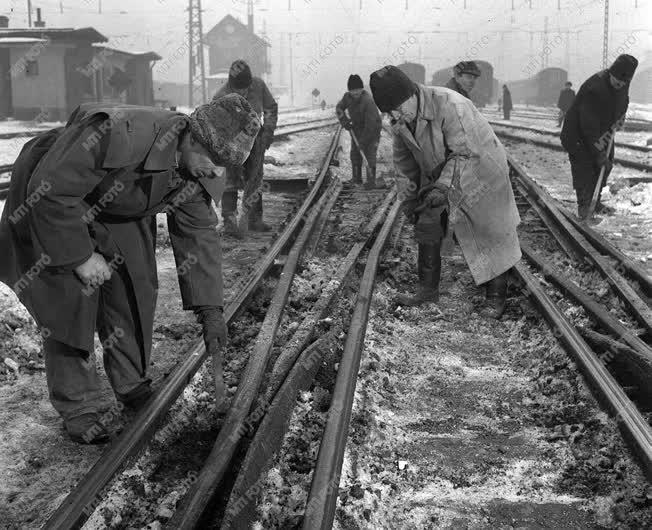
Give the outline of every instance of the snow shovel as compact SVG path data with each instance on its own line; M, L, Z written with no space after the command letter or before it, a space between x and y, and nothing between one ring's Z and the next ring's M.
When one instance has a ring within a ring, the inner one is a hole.
M597 204L598 198L600 194L606 171L606 163L601 168L597 183L593 193L592 199L588 211L587 218L593 218L595 208ZM612 149L615 137L615 130L610 139L607 151L607 161Z

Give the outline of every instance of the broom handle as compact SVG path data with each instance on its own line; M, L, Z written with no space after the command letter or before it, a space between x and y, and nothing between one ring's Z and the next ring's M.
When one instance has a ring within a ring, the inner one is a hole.
M369 163L365 154L361 147L359 142L355 134L352 129L350 130L349 131L351 136L361 155L365 165L367 169L371 170L370 169ZM352 121L348 112L346 109L345 113L350 122L352 123Z

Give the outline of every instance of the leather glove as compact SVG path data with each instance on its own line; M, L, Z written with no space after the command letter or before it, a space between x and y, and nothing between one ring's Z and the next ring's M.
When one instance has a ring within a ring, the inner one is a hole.
M265 150L269 149L273 142L274 137L274 133L272 130L266 129L263 133L263 137L262 139L264 144Z
M224 319L222 307L213 306L201 306L194 309L195 314L198 322L202 324L203 337L207 351L211 352L217 345L225 347L227 339L227 327Z
M352 128L352 122L349 120L343 120L341 123L343 128L347 130L351 130Z
M403 201L402 206L402 211L406 218L409 223L414 224L416 223L416 212L415 212L418 203L417 199L408 199Z
M435 184L435 187L426 194L424 202L432 207L438 207L443 206L448 204L447 191L447 186Z
M611 171L613 164L606 151L600 151L596 159L597 170L601 170L604 165L606 173Z

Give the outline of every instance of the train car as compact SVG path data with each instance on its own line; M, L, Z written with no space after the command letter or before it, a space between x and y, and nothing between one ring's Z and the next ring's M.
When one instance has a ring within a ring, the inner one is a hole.
M552 67L544 69L537 73L533 81L536 85L536 104L542 106L555 106L558 100L559 94L565 83L568 79L568 75L567 71L561 68Z
M496 93L494 90L493 66L488 61L475 61L481 73L471 94L471 99L477 107L483 107L495 100ZM438 70L432 75L431 82L431 86L445 86L453 76L453 66Z
M652 66L635 73L635 75L630 85L629 94L630 100L639 103L648 104L652 103Z
M510 91L513 104L519 104L532 105L536 104L537 95L536 84L532 78L506 82L505 83ZM502 95L502 84L500 88Z
M425 84L425 68L422 64L405 62L397 66L402 71L413 81L421 84Z

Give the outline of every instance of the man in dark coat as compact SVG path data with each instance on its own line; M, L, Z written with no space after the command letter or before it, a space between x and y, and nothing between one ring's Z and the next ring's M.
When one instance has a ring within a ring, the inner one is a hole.
M503 95L502 100L504 119L506 120L510 120L510 114L513 107L511 93L506 85L503 85Z
M101 443L108 440L107 428L99 420L99 411L106 407L95 368L94 333L96 329L104 349L104 367L120 406L140 407L152 393L147 375L157 291L156 248L156 213L166 212L169 233L177 267L183 308L194 310L203 327L206 349L217 352L226 339L226 328L222 314L223 298L220 241L211 200L219 202L224 185L223 170L218 165L243 163L261 126L245 99L234 94L200 107L190 116L157 108L122 105L85 104L75 109L66 126L40 135L26 144L15 163L9 193L0 222L0 279L14 290L42 330L49 397L72 439L81 443Z
M560 111L558 118L558 126L561 127L565 116L572 104L575 99L575 92L572 88L572 83L567 81L564 88L560 92L557 105Z
M471 99L469 95L481 74L480 69L474 61L462 61L455 65L453 69L454 76L446 83L445 87L455 91L467 98Z
M228 81L218 92L214 98L218 98L227 94L235 93L244 97L260 118L263 118L263 125L248 158L242 167L227 168L227 182L222 201L222 213L225 233L239 237L243 236L247 230L260 231L270 231L271 227L263 222L263 173L265 152L272 144L278 117L278 105L262 78L253 76L249 65L243 60L236 60L231 65ZM238 189L243 189L240 222L237 221L237 209Z
M351 131L357 139L369 165L366 174L366 189L373 189L375 185L376 161L382 126L381 116L372 97L365 89L360 75L354 74L348 78L347 86L348 90L336 106L336 115L344 128ZM362 184L362 156L352 136L350 154L352 169L352 184Z
M607 178L611 170L614 153L613 145L608 149L614 132L623 125L629 101L628 89L638 64L637 58L624 54L619 56L609 68L593 75L582 84L572 105L566 114L561 133L561 143L569 155L574 188L576 192L578 207L578 216L582 219L586 219L601 169L605 166L605 173L601 187L606 185ZM601 204L598 196L596 213L610 213L610 209Z

